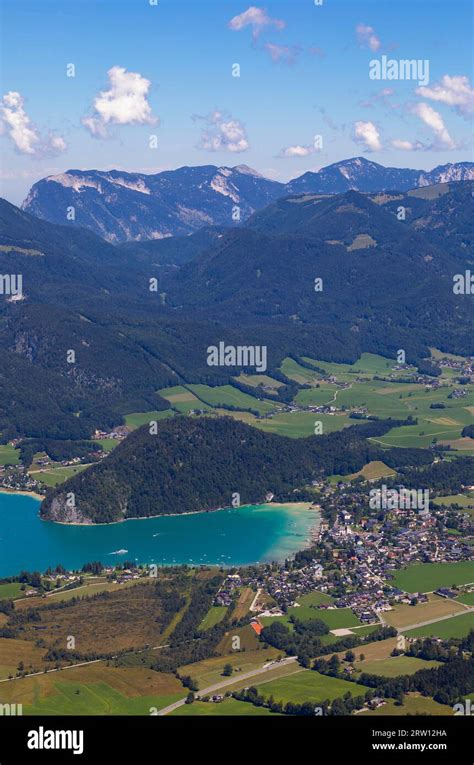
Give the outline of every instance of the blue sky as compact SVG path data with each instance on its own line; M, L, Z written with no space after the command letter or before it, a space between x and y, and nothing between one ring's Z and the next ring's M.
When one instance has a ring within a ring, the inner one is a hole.
M472 7L467 0L452 2L424 0L373 0L358 2L299 0L160 0L154 6L147 0L21 0L3 0L0 121L1 195L19 204L37 179L73 168L118 169L150 173L185 165L249 165L264 174L282 181L351 156L363 155L383 165L429 169L442 163L472 159L469 141L472 130ZM429 60L429 83L405 80L371 80L368 73L370 60ZM66 77L67 64L75 65L75 77ZM232 77L232 64L240 65L240 77ZM150 147L150 136L156 136L156 148Z

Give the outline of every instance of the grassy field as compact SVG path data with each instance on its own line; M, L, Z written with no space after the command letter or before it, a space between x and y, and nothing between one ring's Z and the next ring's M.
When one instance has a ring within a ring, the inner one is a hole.
M282 716L277 713L272 713L268 708L262 707L257 707L250 703L238 701L235 699L229 698L219 703L201 702L197 701L190 705L185 705L177 708L170 716L270 716Z
M441 665L439 661L427 661L415 657L403 656L399 656L373 661L368 661L358 662L354 665L363 672L389 677L396 677L402 675L410 675L421 669L430 669Z
M182 386L175 386L159 390L159 395L168 400L172 407L181 413L187 414L189 411L196 410L210 410L212 407L202 402L189 390Z
M394 579L390 581L393 585L409 593L420 592L431 592L441 587L449 587L455 584L465 584L474 582L474 561L465 561L453 563L423 563L411 565L404 569L398 570L394 572Z
M0 445L0 465L14 465L19 464L19 451L12 446L8 444L6 445Z
M224 617L228 610L226 606L211 606L208 612L199 626L199 630L207 630L211 628L220 622Z
M255 426L266 432L273 433L290 437L296 438L314 435L316 421L321 422L323 435L340 430L351 425L361 424L363 421L350 420L347 415L332 415L322 414L306 411L295 411L275 414L270 418L255 421Z
M371 716L390 716L394 715L399 716L409 715L412 716L416 715L445 716L454 714L452 708L446 705L439 704L429 697L425 697L415 693L410 693L405 697L403 705L399 706L392 700L388 700L386 704L375 710L365 711L360 714Z
M225 385L214 387L199 384L187 386L202 402L212 407L217 407L225 405L233 406L239 409L251 409L263 414L268 413L275 410L278 405L273 402L259 400L250 395L239 390L231 385Z
M316 703L320 703L327 699L332 700L342 696L349 691L353 696L363 694L365 690L364 686L356 685L350 682L336 678L326 676L312 670L302 670L287 677L268 682L261 685L257 681L250 683L256 686L265 698L274 697L275 701L301 703L309 701Z
M145 424L147 424L151 421L158 421L169 417L174 416L174 412L170 409L158 411L154 410L146 412L139 412L127 414L125 417L125 424L132 429L135 429Z
M112 592L119 591L138 584L140 580L132 580L119 584L110 583L105 580L97 581L95 577L90 580L86 579L85 584L79 587L55 591L53 589L44 599L42 596L25 598L15 603L15 609L20 610L70 600L74 598L86 597L103 592Z
M346 480L353 480L359 477L362 477L370 481L378 480L385 477L392 477L396 475L395 471L389 467L384 462L376 460L378 461L372 461L368 463L359 471L350 475L345 477Z
M62 466L54 467L38 470L32 470L28 473L37 480L49 487L55 486L65 481L75 475L84 471L84 470L91 465L77 465L73 466Z
M456 613L462 613L464 610L463 606L453 600L435 596L430 596L430 600L425 603L420 603L415 606L411 606L406 604L399 604L395 605L393 611L384 612L384 619L393 627L400 628L436 619L441 619Z
M452 618L445 619L422 627L407 631L404 634L408 637L423 637L458 638L465 637L474 627L474 611L470 612L466 612Z
M265 374L248 374L242 373L234 379L241 383L253 387L264 386L276 390L285 384Z
M472 592L464 593L458 596L457 599L459 602L470 606L474 606L474 591Z
M222 655L226 655L235 652L232 642L234 637L238 635L240 642L241 650L252 651L263 650L263 644L259 640L256 633L250 625L245 625L245 627L233 628L224 635L216 650Z
M164 630L167 624L161 609L160 598L156 596L154 582L144 579L133 586L119 588L111 592L103 593L103 597L82 599L75 603L66 601L65 607L58 609L47 608L52 604L53 598L43 599L40 604L35 604L38 615L24 621L22 635L24 640L35 641L39 634L47 646L57 645L65 647L67 635L74 635L76 642L75 650L82 654L95 653L114 653L150 645L160 645L165 638ZM20 604L27 608L29 603L21 600ZM184 593L186 584L182 584L180 590Z
M237 682L239 679L239 674L262 668L267 663L275 659L281 652L273 648L259 650L238 652L223 656L210 658L190 665L186 665L177 669L182 674L189 675L198 682L200 690L214 685L227 679L222 675L225 664L231 664L234 669L233 677ZM246 683L251 684L254 680L247 680Z
M22 597L23 591L21 590L22 584L17 582L10 583L0 584L0 600L5 599L9 599Z
M433 504L437 506L447 506L458 505L464 508L474 508L474 497L471 492L470 494L461 494L438 497L433 500Z
M266 626L276 621L290 626L290 617L294 616L301 621L308 621L314 619L320 619L327 624L330 630L344 628L352 628L360 625L360 622L352 612L350 608L326 609L315 608L308 605L302 605L298 607L292 607L288 609L288 613L284 616L266 617L261 617L261 622Z
M318 591L314 591L301 596L298 596L297 601L301 606L318 606L324 604L328 604L334 601L332 597L324 593Z
M45 649L36 647L33 642L10 638L0 638L0 679L6 678L11 674L15 676L20 662L23 662L25 669L30 670L34 668L41 671L47 663L42 658L46 651ZM0 698L3 687L4 686L0 686Z
M234 609L232 613L232 619L240 620L242 618L246 616L253 601L255 594L250 587L244 587L240 593L236 604Z
M2 702L22 703L24 715L150 715L153 708L158 710L182 698L186 694L180 682L171 674L162 674L143 668L120 668L108 667L102 662L83 667L78 667L64 670L60 673L49 673L0 685L0 698Z

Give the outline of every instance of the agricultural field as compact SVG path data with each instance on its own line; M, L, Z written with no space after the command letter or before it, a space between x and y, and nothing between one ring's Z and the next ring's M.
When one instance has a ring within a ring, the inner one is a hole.
M119 668L107 667L102 661L88 666L68 668L59 673L53 672L0 685L0 703L22 703L24 715L149 715L153 709L158 710L182 698L185 694L185 690L174 675L155 672L144 668Z
M199 626L199 630L205 631L213 627L221 621L224 617L228 610L226 606L211 606L208 612Z
M162 389L159 392L160 396L168 400L172 407L179 412L185 414L194 410L203 410L207 411L213 408L201 401L189 390L182 386L175 386Z
M360 626L360 622L350 608L325 609L313 607L309 605L300 605L302 606L289 608L287 614L283 616L267 617L261 617L260 621L266 626L276 621L281 622L291 628L290 617L293 616L302 621L308 621L314 619L320 619L327 624L330 630Z
M333 598L326 594L318 591L314 591L298 597L297 601L300 606L319 606L324 604L328 604L333 602Z
M43 469L36 469L28 471L31 476L48 487L52 487L64 482L65 481L75 475L82 472L90 466L89 464L81 464L70 466L64 466L60 465L55 468L51 462L51 466Z
M344 480L353 480L359 477L361 477L369 481L375 481L387 477L393 477L396 475L396 471L387 466L384 462L378 460L367 463L359 472L346 476Z
M236 407L238 409L251 409L256 411L260 414L266 414L275 410L279 405L274 402L257 399L250 395L239 390L231 385L225 385L214 387L199 384L197 385L189 385L188 388L195 394L198 399L211 407L217 407L225 405Z
M24 668L27 670L34 668L41 672L47 663L42 659L47 649L35 647L34 643L12 638L0 638L0 680L7 678L11 675L15 676L20 663L23 662ZM4 685L0 685L0 699L3 686Z
M8 599L19 598L23 596L23 592L21 588L25 586L19 582L13 582L9 583L0 584L0 600L4 599Z
M441 587L449 587L460 584L466 584L474 582L474 561L463 561L452 563L421 563L413 564L404 569L393 571L394 578L390 583L408 593L423 592L432 592Z
M474 630L474 609L473 611L461 613L460 615L407 631L404 634L408 637L436 637L448 639L451 638L461 638L466 636L470 630Z
M233 639L235 636L239 637L241 649L247 652L252 651L264 650L263 643L259 641L256 633L250 625L246 625L236 629L234 628L225 634L221 641L218 645L216 651L224 656L230 653L235 653L232 643Z
M417 693L411 693L406 695L403 705L398 705L392 700L387 700L387 703L375 710L367 710L359 714L371 716L390 716L394 715L399 716L409 715L411 716L418 715L441 716L453 715L453 711L451 707L437 703L431 698L422 696Z
M288 378L300 384L315 385L320 379L322 375L315 370L313 372L312 370L302 366L289 357L284 359L280 367L280 371Z
M9 444L4 445L0 445L0 465L4 466L7 465L15 465L19 464L19 451L13 446Z
M371 642L356 647L352 649L356 656L356 660L354 666L363 671L366 665L370 662L376 663L376 662L388 660L392 651L397 645L397 638L394 637L383 640ZM342 661L346 651L344 650L337 654ZM360 661L360 654L364 655L365 659ZM356 630L354 634L359 634Z
M471 493L453 495L438 497L433 500L433 504L437 506L449 506L458 505L464 508L474 508L474 492L469 492Z
M183 705L172 712L170 716L271 716L282 716L277 713L272 713L268 708L262 707L257 707L250 703L246 702L238 701L232 698L228 698L218 703L196 701L190 705Z
M232 619L240 620L242 618L246 616L253 601L255 594L253 590L249 587L244 587L240 593L236 604L231 616Z
M392 611L384 612L383 617L385 622L398 629L436 619L442 619L451 615L465 611L464 607L459 603L454 600L448 599L442 597L431 595L429 601L425 603L419 603L414 606L406 604L399 604L395 605Z
M84 598L77 601L65 602L61 608L55 608L52 602L53 598L43 599L41 605L34 605L38 615L32 614L29 619L26 601L19 601L26 606L19 612L24 614L22 621L22 640L36 642L39 634L46 646L66 647L67 635L74 635L76 643L75 649L79 654L86 655L92 653L116 653L120 651L143 647L148 644L156 646L162 643L169 618L162 613L160 598L156 596L155 582L143 581L132 586L111 592L103 592L93 598Z
M147 424L151 421L158 421L175 415L175 413L170 409L158 411L154 410L146 412L138 412L125 415L125 422L126 426L133 430L145 424Z
M306 411L295 411L291 412L282 412L265 419L255 421L255 426L264 431L295 438L303 437L314 435L315 427L315 421L322 422L322 432L325 434L341 430L346 427L363 423L363 420L351 420L348 416L343 414L333 415L323 414Z
M264 386L273 390L276 391L285 384L265 374L247 374L243 373L234 379L243 384L253 387Z
M320 703L327 699L331 701L349 692L353 695L362 695L365 690L364 686L358 685L344 680L323 675L313 670L301 670L287 677L260 684L257 678L251 684L256 686L261 694L267 699L272 695L276 702L282 701L284 703L290 702L299 703L310 702Z
M440 666L440 662L436 661L427 661L415 657L405 656L399 656L380 660L370 661L356 662L354 666L363 672L379 675L386 677L396 677L402 675L409 675L413 674L421 669L430 669Z
M34 595L16 602L15 605L16 610L21 610L70 600L74 598L88 597L99 593L119 591L138 584L140 580L130 580L121 584L108 582L104 578L99 581L94 577L88 578L87 576L83 585L75 588L54 590L45 595L46 597L41 596L35 597Z
M457 601L461 603L465 604L469 606L474 606L474 591L470 592L467 592L460 595L456 598Z
M274 648L260 650L235 652L229 655L210 658L178 668L179 674L190 675L198 684L200 690L213 686L223 681L234 679L237 683L240 674L263 668L265 664L274 660L282 653ZM222 675L225 664L231 664L234 669L233 675L228 678ZM246 685L253 684L253 679L246 679Z

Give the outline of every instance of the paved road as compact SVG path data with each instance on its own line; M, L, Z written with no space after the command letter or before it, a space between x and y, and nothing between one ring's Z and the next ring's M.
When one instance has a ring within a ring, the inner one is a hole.
M288 657L277 663L273 663L262 668L243 673L227 679L216 684L199 691L198 697L200 697L213 694L227 687L243 680L249 679L268 672L279 667L297 662L297 657ZM184 698L164 708L157 713L160 717L168 714L185 704L186 699Z

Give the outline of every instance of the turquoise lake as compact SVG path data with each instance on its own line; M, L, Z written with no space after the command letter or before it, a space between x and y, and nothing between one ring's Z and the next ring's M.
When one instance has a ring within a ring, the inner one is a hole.
M0 493L0 577L17 574L20 570L43 571L49 566L64 565L67 569L80 568L86 562L98 560L105 565L119 562L126 559L148 564L210 564L235 565L276 560L281 561L307 546L310 530L316 523L319 517L316 511L290 506L246 506L198 514L152 518L99 526L70 526L41 521L38 516L40 502L33 497Z

